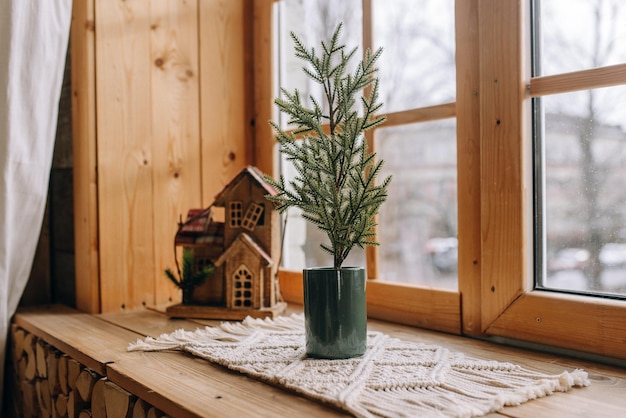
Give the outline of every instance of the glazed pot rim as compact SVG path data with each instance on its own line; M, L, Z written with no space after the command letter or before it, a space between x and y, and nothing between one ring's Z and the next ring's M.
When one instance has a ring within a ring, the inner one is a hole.
M303 271L342 271L346 270L348 271L365 270L365 267L356 266L352 266L342 267L338 269L328 266L324 266L326 267L314 267L304 268Z

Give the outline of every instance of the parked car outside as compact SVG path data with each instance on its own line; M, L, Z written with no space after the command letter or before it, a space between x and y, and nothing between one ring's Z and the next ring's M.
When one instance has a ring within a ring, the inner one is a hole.
M622 243L606 243L602 248L599 255L599 259L601 263L604 267L622 267L626 266L626 244Z
M443 238L439 237L429 239L426 243L425 250L429 256L432 264L435 271L441 274L446 273L450 273L456 271L458 266L458 239L455 237L447 237Z
M549 259L548 266L548 271L551 272L578 270L582 270L589 264L590 254L588 250L581 248L564 248L557 251L554 256Z
M589 251L583 248L564 248L559 250L549 259L548 266L548 271L552 273L563 271L582 270L588 266L590 262L590 255ZM626 243L607 243L602 248L599 255L599 261L604 268L613 268L626 267Z

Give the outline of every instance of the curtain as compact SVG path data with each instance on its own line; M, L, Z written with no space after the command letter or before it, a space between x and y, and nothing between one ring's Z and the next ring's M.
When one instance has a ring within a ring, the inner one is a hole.
M71 17L71 0L0 0L0 244L0 389L3 389L4 362L7 352L7 337L11 317L15 312L29 276L43 219L53 152L59 102Z

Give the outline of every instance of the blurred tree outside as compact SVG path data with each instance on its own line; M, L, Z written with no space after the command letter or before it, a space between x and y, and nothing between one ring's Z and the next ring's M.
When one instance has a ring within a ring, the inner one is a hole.
M585 275L586 289L597 291L607 290L602 278L606 268L621 267L606 262L612 247L606 244L625 242L626 191L623 187L626 161L626 123L623 112L625 88L620 86L545 97L541 99L545 115L545 182L547 249L548 257L557 257L561 248L578 247L585 250L588 258L583 263L580 270ZM626 4L617 0L575 0L568 2L553 0L542 0L539 22L542 41L539 48L540 76L600 67L626 62Z

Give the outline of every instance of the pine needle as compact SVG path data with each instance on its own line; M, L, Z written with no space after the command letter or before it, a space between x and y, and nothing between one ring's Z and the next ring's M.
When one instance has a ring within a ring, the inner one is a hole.
M376 180L382 169L382 161L376 161L375 153L368 152L364 132L382 124L386 118L377 114L384 104L378 102L378 79L374 76L377 70L375 63L382 53L382 49L367 52L352 74L348 72L349 62L356 54L356 48L346 53L345 46L340 43L341 24L339 24L329 41L322 42L319 52L314 48L309 48L292 32L291 37L295 45L295 56L305 61L304 73L312 80L322 86L323 98L311 98L312 108L305 107L297 90L291 93L281 88L284 99L276 98L275 103L280 111L288 116L288 124L295 129L288 133L271 121L281 152L293 165L298 174L287 184L282 176L276 181L268 176L266 180L277 190L278 195L266 197L277 204L277 210L282 213L292 207L301 208L304 219L316 226L327 234L329 242L320 244L323 250L333 255L335 268L339 268L355 246L378 245L375 239L375 217L386 198L391 176L385 178L379 186ZM331 128L329 135L323 129L326 124ZM303 134L303 138L295 139L298 134Z

